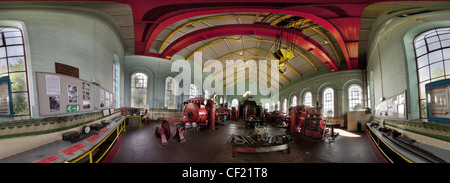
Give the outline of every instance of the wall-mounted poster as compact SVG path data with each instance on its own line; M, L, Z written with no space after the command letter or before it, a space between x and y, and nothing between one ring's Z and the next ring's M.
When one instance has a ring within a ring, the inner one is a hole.
M375 116L380 118L387 119L405 119L407 118L406 97L406 90L401 92L400 92L386 99L375 106Z
M425 86L426 90L427 112L427 116L428 120L433 121L450 122L450 107L449 103L450 99L449 97L450 89L450 79L444 79L446 80L441 80L426 84Z
M78 99L78 95L77 86L73 85L67 85L68 97L69 100L67 101L70 103L77 103Z
M13 117L13 107L11 93L11 86L9 76L5 76L5 77L0 78L0 117Z
M55 75L46 75L46 94L49 95L60 95L61 93L60 81L60 77Z
M49 98L50 106L49 104L50 108L50 112L56 112L60 110L60 100L59 96L50 96Z
M83 82L83 87L82 85L83 89L82 87L83 91L83 100L90 100L90 84L85 82Z

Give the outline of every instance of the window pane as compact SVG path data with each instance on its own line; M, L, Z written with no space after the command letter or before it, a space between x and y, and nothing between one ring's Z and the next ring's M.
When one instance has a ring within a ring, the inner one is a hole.
M6 57L6 52L5 47L0 47L0 58L2 58Z
M428 45L429 49L429 51L433 51L438 49L441 48L440 42L434 42L436 43L432 43Z
M450 39L450 34L446 33L448 34L440 34L439 37L441 40Z
M24 46L20 45L18 46L8 46L7 49L7 54L9 57L12 56L20 56L24 55L23 50L24 52L23 47Z
M443 60L442 53L442 52L440 49L439 51L435 51L428 54L429 58L429 60L430 64L435 62Z
M0 59L0 74L5 73L7 73L8 72L7 63L6 59Z
M448 60L444 62L445 68L445 75L450 75L450 60Z
M428 44L439 41L438 36L431 36L433 37L428 37L426 38L427 44Z
M427 118L427 113L426 104L426 100L421 100L420 103L421 107L420 105L421 111L421 117L423 118Z
M444 59L450 59L450 48L445 49L441 50L443 51Z
M22 39L22 37L14 37L12 38L7 38L5 39L6 45L12 45L19 44L23 44Z
M12 37L21 37L22 35L20 31L18 31L18 29L13 30L13 28L12 28L8 30L4 29L2 30L4 33L5 38Z
M444 47L449 47L450 45L450 39L448 40L443 40L441 43L443 48Z
M429 56L426 55L422 56L418 58L417 59L418 64L418 68L420 68L424 66L429 64L428 61L428 57Z
M11 72L16 71L25 71L25 68L24 57L11 57L13 58L8 58L9 67L9 71Z
M427 53L427 51L426 47L427 46L416 49L416 56L420 56L426 53Z
M21 72L17 73L10 73L10 77L11 81L12 92L22 91L26 91L27 88L26 83L25 72Z
M433 78L440 77L444 75L443 64L442 62L437 62L439 63L432 64L431 63L430 68L431 78Z
M24 93L12 93L13 103L13 108L15 115L27 115L29 114L28 103L28 97L26 92Z
M420 91L419 95L420 99L424 99L426 98L425 85L426 84L430 82L428 81L426 82L420 83L419 88L419 93Z
M425 45L425 41L423 40L421 40L414 43L416 49Z
M424 67L420 69L419 70L419 80L420 82L426 80L428 80L430 78L429 71L429 67L427 66L425 67Z

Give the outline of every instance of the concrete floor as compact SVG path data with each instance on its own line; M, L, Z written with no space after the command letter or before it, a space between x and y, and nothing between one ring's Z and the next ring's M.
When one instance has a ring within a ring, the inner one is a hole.
M175 139L170 139L168 146L162 146L158 141L154 134L156 126L160 126L160 122L154 122L147 125L142 124L141 128L129 128L124 132L121 143L115 155L111 161L113 163L378 163L380 162L370 143L368 138L364 132L348 132L342 129L337 129L340 134L331 144L327 141L315 140L307 137L301 136L298 133L290 134L294 141L291 145L291 150L290 155L283 151L263 153L237 153L236 157L232 157L231 146L227 142L232 134L243 135L254 131L249 128L245 128L243 121L232 121L229 125L223 126L216 126L216 130L209 130L201 132L189 131L185 133L186 142L182 143L175 142ZM284 134L287 129L275 127L269 124L268 127L270 136Z

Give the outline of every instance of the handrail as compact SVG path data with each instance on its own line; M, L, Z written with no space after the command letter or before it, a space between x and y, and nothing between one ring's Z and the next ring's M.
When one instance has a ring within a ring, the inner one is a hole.
M119 138L121 133L124 131L126 131L126 126L125 122L127 118L134 117L139 117L139 126L141 126L141 117L140 115L138 116L128 116L122 119L122 120L106 137L91 149L82 155L75 159L69 162L71 163L75 163L79 161L88 155L89 155L89 163L94 163L93 156L93 152L101 145L112 135L115 130L116 132L116 136L113 141L103 154L94 162L97 163L108 153L111 148Z

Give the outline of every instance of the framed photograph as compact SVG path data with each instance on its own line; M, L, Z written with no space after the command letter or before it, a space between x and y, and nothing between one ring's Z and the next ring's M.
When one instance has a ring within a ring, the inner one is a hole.
M77 86L75 85L69 85L67 86L68 88L68 102L71 103L77 103L78 101L78 97Z
M50 112L56 112L60 110L60 100L59 96L51 96L49 97L50 107Z

